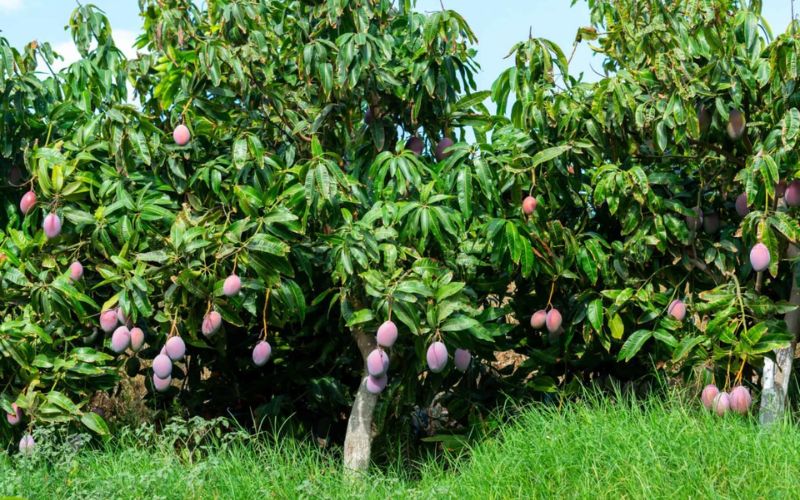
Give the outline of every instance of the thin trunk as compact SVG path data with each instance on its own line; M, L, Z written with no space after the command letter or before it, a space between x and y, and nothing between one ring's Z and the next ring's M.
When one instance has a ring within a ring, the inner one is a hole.
M800 309L795 309L785 314L785 321L788 331L794 336L789 347L774 350L775 361L765 357L762 375L762 388L760 414L759 418L762 425L768 425L780 419L785 412L788 404L788 389L796 344L800 330ZM790 303L796 306L800 305L800 287L798 287L798 279L800 279L800 264L795 263L792 274L792 283L790 297ZM787 257L794 260L798 255L798 248L794 245L790 245L787 252Z
M366 388L366 376L363 376L350 413L344 445L344 462L345 470L350 473L363 473L368 469L371 455L372 429L373 416L378 396L369 392ZM366 373L366 359L370 352L376 348L375 337L359 329L352 332L362 356Z
M372 427L373 415L377 400L377 396L367 391L366 386L366 377L364 377L359 387L349 418L344 445L344 463L346 471L360 473L365 472L369 466L371 455Z

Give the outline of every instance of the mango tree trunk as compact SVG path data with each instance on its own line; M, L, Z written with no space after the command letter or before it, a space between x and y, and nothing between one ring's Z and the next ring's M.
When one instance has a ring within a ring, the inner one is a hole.
M363 473L368 469L371 455L372 431L373 416L378 396L369 392L366 387L366 359L370 352L377 347L374 335L368 334L361 329L353 330L353 335L359 348L364 362L365 370L351 410L344 445L344 465L347 473Z
M795 349L800 328L800 309L795 309L785 314L785 321L788 331L794 336L788 347L774 350L775 361L765 357L762 375L762 387L760 413L759 417L761 424L768 425L783 417L788 403L788 391ZM790 303L796 306L800 306L800 287L798 287L798 279L800 279L800 264L793 262L792 283L790 297ZM786 255L790 259L795 259L798 255L798 248L794 245L790 245Z

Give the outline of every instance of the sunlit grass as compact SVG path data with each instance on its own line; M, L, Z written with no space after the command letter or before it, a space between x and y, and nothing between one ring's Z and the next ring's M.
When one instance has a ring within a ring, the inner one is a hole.
M652 399L642 402L590 398L563 406L531 406L495 435L477 444L469 453L446 463L430 460L418 465L414 472L400 465L374 470L359 484L342 476L338 456L289 440L235 437L190 455L170 441L138 440L133 433L111 441L100 449L84 448L75 453L42 446L40 458L3 457L0 461L0 495L14 495L31 498L382 498L707 498L793 498L800 484L800 430L785 422L766 429L757 425L754 418L731 417L719 419L677 399L668 401Z

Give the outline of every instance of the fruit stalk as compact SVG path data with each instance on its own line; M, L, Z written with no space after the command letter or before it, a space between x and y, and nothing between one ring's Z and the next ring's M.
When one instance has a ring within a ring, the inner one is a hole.
M762 425L769 425L782 418L788 404L788 388L797 338L800 331L800 309L795 309L786 313L784 318L788 330L793 336L791 344L787 347L774 350L775 362L765 356L762 376L762 388L759 420ZM800 274L800 265L793 263L791 295L789 299L792 305L800 306L800 288L797 284ZM787 250L787 259L791 260L797 257L800 252L796 246L790 244Z

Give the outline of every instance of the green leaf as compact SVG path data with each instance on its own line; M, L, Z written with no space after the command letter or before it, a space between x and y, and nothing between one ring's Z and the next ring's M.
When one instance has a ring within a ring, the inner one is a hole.
M677 339L672 335L666 331L661 329L653 331L653 337L672 348L677 347L678 343Z
M655 130L656 132L656 143L659 150L663 152L666 148L668 143L668 133L666 125L664 121L660 121L657 125Z
M143 133L139 130L135 130L130 136L132 144L134 147L140 158L145 165L151 165L151 156L147 141Z
M794 336L788 332L772 332L762 336L758 342L748 349L748 353L756 355L762 355L772 351L790 346Z
M778 231L784 235L790 242L796 243L800 238L800 225L796 219L791 217L785 212L778 211L773 213L768 219L770 224Z
M618 360L630 361L639 351L647 340L651 338L652 332L648 330L637 330L625 342L618 355Z
M352 327L359 324L367 323L373 321L375 317L371 309L361 309L356 312L351 316L347 322L347 327Z
M600 333L602 328L603 322L603 304L602 299L597 298L588 305L587 310L587 316L592 326L596 332Z
M582 247L577 254L578 263L581 269L592 284L596 284L598 277L598 265L593 260L589 252L586 247Z
M568 151L572 149L572 146L568 145L562 145L560 146L550 147L535 154L532 160L531 168L534 168L540 164L550 161Z
M440 287L436 290L435 297L436 301L440 302L449 297L459 292L464 288L465 284L462 282L452 282Z
M690 336L682 339L673 353L672 360L674 362L678 362L684 359L690 352L693 348L703 342L705 338L698 336Z
M506 244L512 260L515 264L519 264L523 250L523 242L515 224L509 220L505 225Z
M52 391L47 394L47 401L73 415L78 413L78 408L67 396L60 392L56 391Z
M328 63L318 64L318 71L322 86L326 95L330 95L333 87L333 69L332 64Z
M370 125L370 131L374 146L376 151L380 151L384 148L385 142L385 133L383 125L379 121Z
M165 251L161 250L156 251L148 252L138 254L137 259L141 261L159 263L163 263L170 257Z
M51 180L53 191L57 193L61 192L64 182L64 174L63 169L61 164L57 163L52 166Z
M95 218L90 213L71 207L65 207L63 211L64 216L67 221L76 226L77 229L81 229L86 226L95 224Z
M619 314L614 314L611 318L609 322L609 327L611 331L612 337L615 339L621 339L624 334L624 324L622 319Z
M796 108L791 108L784 116L782 131L783 141L786 143L791 143L795 141L800 131L800 111Z
M424 297L432 297L433 295L432 290L420 281L414 280L405 280L398 284L396 290L398 291L416 295L420 295Z
M767 333L768 329L768 325L765 321L749 327L746 332L743 332L741 336L741 340L752 346L759 342L763 336Z
M236 168L240 170L245 166L249 158L248 148L248 144L246 138L237 138L233 146L232 153L232 157L233 163Z
M472 212L472 175L468 169L465 167L459 170L457 181L458 198L459 206L465 219L470 219Z
M481 103L490 97L491 93L490 91L480 91L463 96L456 104L456 108L463 110L467 110L471 108L476 105Z
M534 265L534 255L532 247L530 244L524 244L522 250L521 259L521 272L523 277L529 277L533 271Z
M323 154L323 150L321 145L317 136L315 135L316 136L312 136L311 148L313 156L316 158L321 157Z
M470 317L463 315L455 315L446 321L440 328L441 331L465 331L474 328L479 327L480 323L476 320Z
M81 418L81 422L88 428L94 432L101 436L105 436L109 435L109 430L107 424L101 416L94 412L88 412L83 414Z
M254 235L248 242L247 247L251 250L257 251L279 256L284 256L288 254L290 250L289 245L275 237L264 233L260 233Z

